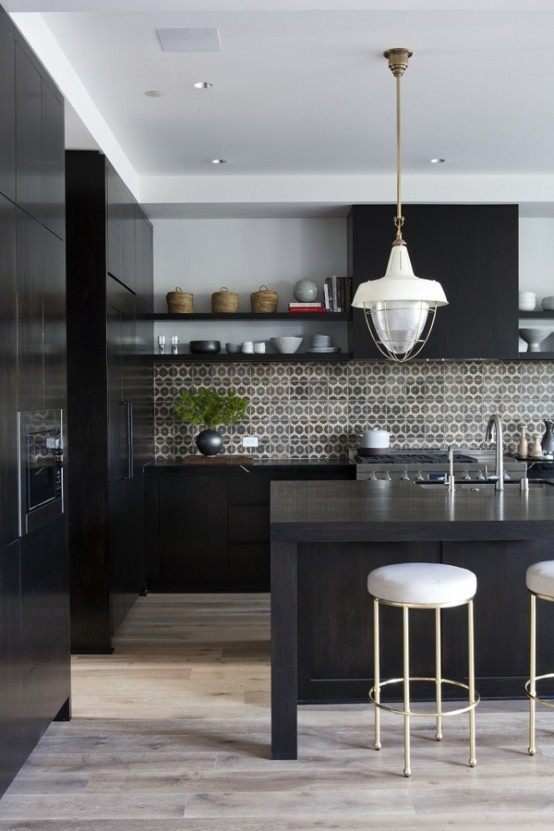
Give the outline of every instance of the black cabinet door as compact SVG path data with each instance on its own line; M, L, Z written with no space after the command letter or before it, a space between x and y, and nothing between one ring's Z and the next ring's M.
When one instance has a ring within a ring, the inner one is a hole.
M160 475L159 484L159 579L163 584L169 581L182 582L204 580L208 581L225 580L228 576L228 529L227 506L227 477L209 476L175 477Z
M136 273L136 293L142 298L148 311L153 311L153 239L152 226L139 207L135 205L135 251Z
M65 246L63 240L52 233L42 229L42 239L44 252L43 263L44 292L43 299L43 362L44 384L44 404L46 408L63 407L66 400L66 329L65 310L66 306L65 283Z
M64 107L63 98L57 94L43 78L41 84L41 123L42 127L41 180L42 195L41 202L41 221L60 238L65 238L65 176L64 125Z
M134 292L136 285L135 266L135 209L133 197L113 167L108 163L106 167L107 183L107 253L108 273Z
M37 219L41 219L42 175L42 109L41 98L42 92L41 77L37 68L21 44L16 42L16 73L15 78L16 112L16 196L18 205Z
M17 388L17 365L16 271L15 264L16 236L16 210L14 205L0 195L0 249L2 253L0 260L0 305L2 320L0 328L0 374L2 393L0 397L0 494L0 546L4 546L16 539L18 534L18 490L17 419L16 415L18 407Z
M405 207L405 236L414 272L418 277L437 280L443 286L449 305L438 309L435 323L429 341L420 355L424 359L517 358L518 235L518 210L516 205L414 205ZM360 282L384 276L394 234L392 206L354 206L349 217L349 269L353 277L354 290ZM380 354L369 336L362 311L353 309L353 358L379 358Z
M22 704L21 668L22 662L21 613L19 550L19 540L0 550L0 664L2 670L0 674L0 741L1 753L0 776L0 797L24 761L23 739L24 723Z
M44 394L43 377L43 315L44 269L43 257L44 251L44 234L48 233L40 224L26 213L18 209L16 227L17 312L18 320L17 337L18 353L18 371L19 411L43 409Z
M141 524L137 519L143 517L142 492L142 472L135 467L134 448L134 409L132 379L134 336L134 294L127 292L130 309L128 313L120 308L108 306L107 314L108 328L108 396L109 466L109 530L112 626L115 631L135 601L144 584L144 546Z
M13 116L15 109L15 42L13 36L11 23L6 13L0 7L0 112L2 116L0 120L0 193L15 201L16 192L15 181L15 171L16 167L15 154L15 120Z

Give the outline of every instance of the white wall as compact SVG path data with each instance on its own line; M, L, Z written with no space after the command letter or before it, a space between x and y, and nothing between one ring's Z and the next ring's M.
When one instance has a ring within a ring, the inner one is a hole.
M327 276L346 274L346 218L296 218L292 219L202 219L154 220L154 307L156 312L167 312L166 293L177 288L194 293L194 312L207 312L211 311L211 294L224 287L239 294L239 312L250 312L250 293L265 285L279 294L278 311L286 311L294 283L303 278L312 279L321 286ZM308 333L317 329L317 322L314 318L314 325L304 324L293 331L294 323L256 322L199 322L183 324L156 323L154 336L178 334L181 343L194 339L216 339L221 341L266 340L279 335ZM336 345L346 348L346 340L342 332L337 332Z

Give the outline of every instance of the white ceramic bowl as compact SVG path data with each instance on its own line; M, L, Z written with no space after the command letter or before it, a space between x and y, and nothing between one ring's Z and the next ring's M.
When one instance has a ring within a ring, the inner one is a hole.
M284 336L272 338L279 352L285 354L291 354L296 352L299 348L303 340L303 338L299 336Z
M551 311L554 310L554 296L549 296L542 299L541 303L543 310L547 311Z
M534 292L524 291L520 291L518 297L518 305L520 311L531 311L535 310L536 304L536 295Z

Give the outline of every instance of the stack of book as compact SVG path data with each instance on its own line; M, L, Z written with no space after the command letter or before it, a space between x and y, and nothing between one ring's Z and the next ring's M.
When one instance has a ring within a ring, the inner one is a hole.
M350 312L352 296L352 281L351 277L334 275L325 279L324 286L325 310L332 312Z
M301 313L309 312L307 313L316 312L323 312L327 311L327 310L324 304L319 302L299 302L293 301L289 303L288 310L290 312L303 312Z

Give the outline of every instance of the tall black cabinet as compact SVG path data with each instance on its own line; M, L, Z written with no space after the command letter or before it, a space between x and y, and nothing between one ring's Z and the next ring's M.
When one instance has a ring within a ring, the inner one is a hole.
M66 152L68 364L69 398L69 428L76 441L69 476L70 521L69 532L71 586L71 644L74 652L109 652L113 635L144 586L143 495L143 467L153 456L153 390L152 365L142 357L152 350L152 323L144 317L152 311L152 227L116 172L103 155L93 151L70 151Z
M70 714L69 598L66 515L58 515L28 533L19 530L18 443L18 412L57 409L67 412L66 387L64 167L64 106L62 96L4 11L0 8L0 403L0 796L5 790L53 718L68 719ZM66 434L65 458L71 458Z

